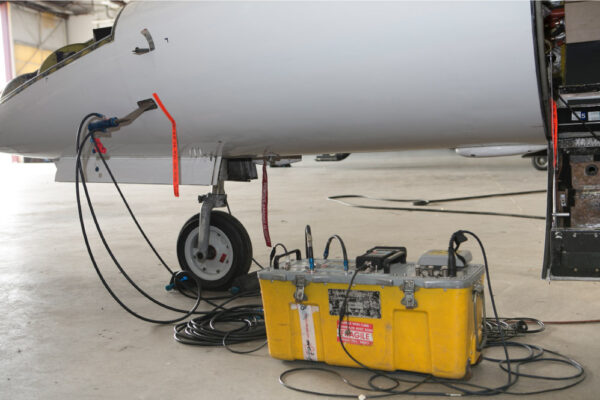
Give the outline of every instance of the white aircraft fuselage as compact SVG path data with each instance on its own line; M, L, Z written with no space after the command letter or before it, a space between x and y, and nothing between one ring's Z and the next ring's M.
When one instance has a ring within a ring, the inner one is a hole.
M75 132L83 116L93 111L109 116L123 116L136 107L136 102L157 93L177 123L181 158L219 155L225 158L426 148L446 148L476 145L545 143L531 6L528 2L287 2L218 2L144 2L127 4L117 21L110 41L48 74L36 77L11 93L4 93L0 105L0 151L37 157L58 158L75 155ZM145 113L132 124L114 132L102 141L111 157L140 158L169 157L171 153L171 125L160 109ZM140 31L148 29L156 48L146 54L134 54L132 50L150 46Z

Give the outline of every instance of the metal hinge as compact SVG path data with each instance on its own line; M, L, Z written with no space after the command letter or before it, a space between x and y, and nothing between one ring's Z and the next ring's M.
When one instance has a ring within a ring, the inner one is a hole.
M294 284L296 288L294 295L294 298L296 302L300 302L308 300L307 299L307 297L305 293L306 279L304 276L299 275L295 277Z
M401 304L405 306L407 309L411 309L416 308L418 304L414 296L415 292L415 284L413 280L408 280L404 282L403 288L404 296L402 300L401 299Z
M148 48L142 48L136 47L133 51L134 54L139 55L146 54L156 49L155 48L154 42L150 33L148 29L144 28L141 32L141 33L146 39L148 43Z

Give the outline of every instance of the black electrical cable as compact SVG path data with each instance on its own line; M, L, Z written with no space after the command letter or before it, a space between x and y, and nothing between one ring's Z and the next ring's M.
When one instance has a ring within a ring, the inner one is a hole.
M288 376L301 371L320 372L332 375L338 378L347 385L354 386L340 373L331 369L319 367L299 367L285 370L279 377L280 384L286 388L297 392L319 396L334 398L349 398L356 399L358 395L350 394L332 393L322 392L300 388L289 384L287 381Z
M509 339L527 334L539 333L545 330L545 323L535 318L523 317L508 318L502 317L500 319L500 324L496 323L495 319L487 318L485 322L486 324L487 339L490 343L498 341L500 338L499 330L503 330L505 338ZM538 327L531 330L530 325L534 325Z
M120 197L128 212L135 224L141 234L152 251L158 259L162 265L170 274L174 273L173 271L167 264L163 259L147 236L145 232L142 228L120 188L110 169L108 167L102 154L99 150L97 144L94 143L95 150L101 158L103 162ZM79 141L83 124L79 127L77 139L78 149L80 144ZM88 115L94 116L100 118L102 117L101 114L93 113ZM83 123L87 120L87 115L82 122Z
M566 325L587 324L596 324L600 323L600 319L590 319L588 320L573 320L551 321L543 321L544 324L549 325Z
M90 211L100 235L105 245L108 247L98 223L87 187L81 161L82 152L88 138L91 138L97 152L104 159L97 144L94 140L94 132L89 132L85 137L83 141L80 141L81 133L86 121L92 117L102 118L102 115L97 113L90 113L83 118L78 129L76 140L77 144L76 173L76 196L79 218L82 231L87 250L93 265L101 281L113 299L129 313L147 322L165 324L179 321L180 319L172 320L168 321L156 320L144 317L134 312L121 301L112 290L104 278L96 262L91 249L87 235L83 218L80 196L79 185L79 180L81 177L81 182L85 192L86 198ZM118 264L119 269L132 285L147 297L151 298L134 283ZM200 302L200 287L198 287L198 299L193 310L197 309ZM192 314L186 310L179 310L179 312L190 313L181 318L185 318ZM108 248L107 249L116 263L116 260ZM155 302L157 300L151 299Z
M252 257L252 261L259 267L260 270L265 269L265 267L260 264L254 257Z
M381 392L381 390L359 386L353 383L337 371L331 369L320 367L299 367L286 370L279 377L279 381L281 385L288 389L302 393L325 397L336 398L351 398L356 399L358 395L352 394L330 393L322 392L300 388L290 385L287 381L288 376L301 371L321 372L333 375L338 378L347 385L353 388L370 392ZM422 393L425 395L430 395L423 392L410 392L425 383L430 377L426 376L423 381L416 382L406 381L406 382L415 384L404 391L393 393L373 394L364 397L367 398L383 398L403 394L410 394L419 395ZM371 379L368 383L371 384Z
M138 318L148 322L163 324L169 324L181 321L189 316L193 313L209 315L220 313L229 312L222 306L240 297L255 296L259 293L243 293L238 295L224 296L220 296L212 298L203 298L201 295L201 287L196 279L185 272L179 271L173 274L174 278L174 282L178 282L175 274L181 274L189 278L193 278L197 290L196 303L194 307L191 311L179 310L175 308L165 305L148 295L132 281L113 255L108 244L105 240L103 241L107 250L113 258L120 271L126 278L138 291L157 304L171 310L186 313L183 317L167 321L161 321L143 317L127 307L114 293L105 280L96 263L90 248L82 217L80 219L88 252L98 274L105 287L116 301L128 312ZM99 234L103 240L104 238L102 231L97 221L91 200L88 193L81 163L81 151L85 144L88 138L95 138L92 131L85 138L79 149L77 161L78 173L75 180L81 177L88 204ZM240 343L240 334L236 333L232 337L232 333L226 333L221 343L231 351L237 351L228 347L232 344ZM196 311L199 303L203 300L216 308L211 312ZM119 187L96 143L96 150L102 160L104 165L116 186ZM211 301L217 299L228 299L224 304L216 304ZM78 200L78 207L81 216L79 191L77 188ZM265 335L260 336L260 334L254 337L262 339ZM243 336L248 339L248 333ZM216 311L220 309L223 311Z
M574 380L573 382L560 386L537 390L532 391L520 392L505 390L498 394L504 394L520 396L546 393L564 390L574 386L582 382L585 378L585 372L582 366L576 361L572 359L553 351L529 344L514 342L506 342L506 345L513 346L531 347L538 352L527 358L511 358L511 362L515 363L516 367L513 374L516 378L511 386L514 386L517 382L519 377L523 377L533 379L553 381ZM537 362L555 362L567 365L578 371L575 374L567 376L543 376L521 373L520 369L522 365L530 364ZM466 382L455 382L448 380L442 380L437 378L436 383L440 383L451 388L457 388L458 385L480 389L487 389L484 386ZM506 372L507 370L503 364L506 360L499 360L498 366ZM542 357L545 352L555 355L561 358L557 358ZM465 395L478 394L475 392L469 391L465 391ZM503 344L497 343L486 347L500 346ZM496 394L492 393L490 395Z
M283 250L285 255L286 254L288 253L287 247L282 243L276 243L272 248L271 252L269 256L269 267L272 268L274 267L273 264L277 251L277 250L280 246Z
M148 294L133 281L122 267L116 258L106 239L100 226L96 215L95 210L88 192L85 177L81 163L81 153L79 151L77 161L78 174L77 178L81 179L81 181L92 218L102 242L109 255L119 270L130 284L141 294L148 299L158 305L169 310L184 313L188 313L188 310L182 310L167 305L157 300ZM84 139L80 146L81 150L85 145L88 137L92 139L97 153L103 162L113 181L117 186L116 181L97 144L94 140L94 132L90 132ZM197 284L198 296L200 296L200 286ZM88 238L84 227L84 238ZM78 201L78 207L80 207L80 203Z
M495 193L490 194L444 198L431 200L421 199L408 199L386 198L381 198L363 195L357 195L353 194L349 195L331 196L331 199L348 198L356 198L392 202L398 202L411 203L415 206L422 206L437 203L464 201L487 198L517 196L541 193L546 193L546 189L541 189L539 190L535 190L511 192Z
M340 307L338 322L338 329L337 333L341 347L349 358L362 368L372 373L375 377L387 379L392 382L392 386L384 389L377 387L364 388L352 385L354 387L362 390L384 392L388 395L404 394L409 392L424 383L431 378L427 377L413 386L401 391L395 390L399 386L401 381L387 373L375 370L367 366L355 358L347 349L344 343L344 337L342 334L342 329L344 316L346 316L347 306L351 289L355 279L360 270L358 267L354 272L345 293L343 302ZM347 326L350 325L348 318L347 320Z
M564 364L573 368L577 372L567 377L539 376L529 378L541 380L558 381L574 379L574 381L565 385L544 389L522 392L515 392L507 390L498 393L480 394L485 396L500 394L520 396L540 394L568 389L582 382L585 378L585 372L582 366L576 361L562 355L558 355L559 359L555 357L542 357L544 351L553 354L557 353L537 346L516 342L505 342L509 346L518 346L526 348L533 347L536 352L529 350L530 356L518 358L511 358L512 362L516 364L516 368L512 375L525 377L529 374L520 373L521 362L525 365L537 362L554 362ZM295 373L305 371L329 373L336 376L344 383L353 388L365 389L354 384L337 371L333 369L320 367L300 367L284 371L280 376L279 381L285 388L304 393L327 397L352 398L357 398L357 394L349 394L327 393L296 387L287 382L287 378ZM479 394L472 394L457 385L478 389L490 389L484 386L462 381L446 380L425 375L429 380L425 382L418 381L420 385L441 385L450 387L456 390L462 391L462 393L428 392L409 392L404 394L418 396L452 397L475 396ZM424 374L413 373L402 371L398 371L393 374L422 377ZM372 398L394 396L393 392L380 395L370 395L365 398ZM373 375L368 380L370 387L378 388L373 382L379 376ZM411 380L397 376L396 379L403 382L416 383L415 380ZM517 383L516 379L513 384Z
M228 299L238 297L255 297L260 293L244 293L239 296L218 296L209 298L201 296L201 287L196 277L183 271L173 272L158 253L139 223L124 196L110 168L102 154L95 140L94 132L89 132L81 142L81 133L86 121L92 117L103 118L99 113L92 113L84 117L79 127L76 140L77 142L76 189L80 219L88 253L103 284L115 300L123 307L125 305L108 286L97 265L91 251L82 217L79 190L79 178L82 184L88 205L95 225L106 250L121 273L134 288L145 297L154 303L166 309L186 314L182 317L174 320L164 321L155 320L140 316L127 307L124 307L129 313L145 321L164 324L178 322L193 314L206 314L206 311L197 311L199 304L202 300L215 307L219 306L210 300ZM95 150L102 162L135 224L149 246L165 268L171 275L171 283L185 296L196 300L196 305L191 311L179 309L165 304L155 299L144 291L131 279L118 262L106 240L98 222L92 202L89 194L81 161L82 152L89 137ZM188 282L192 282L195 289L195 295L187 293L180 283L180 277L184 277Z
M366 398L386 397L401 394L408 394L416 396L442 396L446 397L467 396L489 396L501 394L516 395L531 395L564 390L580 383L585 379L585 372L583 367L576 361L551 350L534 345L510 341L506 339L518 334L541 332L544 328L543 322L535 319L526 317L510 318L499 318L494 300L487 258L483 245L479 239L474 233L467 231L459 231L452 236L457 235L461 236L468 235L476 239L481 249L484 260L487 283L494 312L494 318L486 318L484 330L493 327L494 333L487 331L488 335L492 335L493 340L486 343L485 348L502 347L505 356L502 360L482 355L483 360L496 362L503 371L507 373L507 383L497 387L488 387L467 382L439 378L429 375L403 372L387 373L372 370L353 357L345 347L341 330L343 318L345 314L350 291L356 276L359 271L355 271L350 281L340 312L338 322L338 335L340 344L348 356L358 365L372 373L368 381L370 388L365 388L351 382L335 370L319 367L304 367L291 369L283 372L280 376L279 381L286 388L300 392L327 397L356 398L357 395L330 393L326 393L295 387L287 382L287 377L294 373L304 371L322 372L336 376L344 383L356 389L376 392L381 394L370 395ZM537 375L521 372L521 366L538 362L549 362L565 364L575 369L575 373L567 376L547 376ZM573 381L561 386L531 391L519 392L508 390L517 383L520 377L532 379L555 381ZM440 392L412 391L419 386L433 384L444 385L455 392ZM529 351L526 357L510 358L507 347L519 347ZM374 381L383 378L393 382L393 386L386 388L375 385ZM395 390L402 381L416 385L403 391ZM418 377L418 380L401 378L399 374ZM530 329L528 325L537 325L536 329ZM545 352L554 357L544 357ZM452 247L453 251L458 250L458 246Z
M365 209L395 211L410 211L436 213L459 214L473 215L494 216L517 218L528 219L543 220L547 219L543 216L538 216L521 214L484 211L455 210L412 207L399 207L377 206L359 205L340 200L344 198L362 198L365 196L357 195L337 195L335 196L329 196L327 199L349 207Z
M349 261L345 244L341 237L339 235L335 234L328 239L324 250L323 257L326 261L329 255L329 251L331 243L334 239L337 239L342 249L342 253L344 266L344 269L347 270L349 265Z
M227 308L223 306L234 299L230 299L212 311L203 316L194 318L187 322L177 324L174 328L174 339L182 344L198 346L219 346L237 354L247 354L262 349L266 344L266 328L262 304L255 304L243 305ZM264 343L259 346L250 350L238 350L231 348L231 345L250 342L263 339ZM218 328L223 324L235 325L230 329Z
M181 294L186 297L191 298L195 300L197 296L195 295L196 289L196 285L194 280L187 279L187 272L183 271L176 271L171 278L169 285L173 285L173 289L177 290ZM202 296L202 298L206 303L215 307L219 306L211 301L231 299L233 297L239 298L250 297L256 297L260 295L260 292L256 291L245 291L241 293L220 295L210 297ZM204 314L207 312L197 312L194 314ZM184 280L180 278L186 278Z
M94 131L90 132L80 142L81 131L86 121L92 116L97 116L100 114L90 114L81 121L77 136L77 141L78 147L76 161L76 196L79 218L85 245L95 270L104 286L116 302L126 311L135 317L146 322L161 324L171 324L185 319L190 316L196 311L202 300L201 293L201 288L199 284L197 286L197 299L195 305L189 310L182 310L166 305L149 295L132 280L122 267L112 252L101 229L88 191L84 172L81 161L82 151L86 144L88 139L92 139L96 152L100 157L114 182L116 184L114 177L103 156L94 138ZM105 247L111 258L119 270L130 284L140 293L145 297L154 303L164 308L185 314L178 318L167 320L159 320L146 317L134 311L126 305L123 302L116 294L108 284L99 268L92 251L87 234L84 221L79 187L80 179L89 209L89 210L99 235ZM189 277L195 279L194 275Z
M512 347L521 348L526 350L528 354L524 357L515 358L511 358L512 363L518 362L540 358L544 351L540 346L511 341L507 341L506 344L508 347ZM504 362L505 360L482 355L482 359L488 361L499 363ZM486 348L497 347L503 346L501 342L490 342L486 344Z
M483 244L477 235L470 231L462 230L458 231L463 235L465 234L473 237L479 245L482 255L484 261L484 265L489 296L495 320L498 325L501 323L498 314L492 287L491 283L491 279L487 257ZM502 391L513 385L512 384L512 375L511 364L505 337L503 331L500 330L500 340L504 351L507 367L507 377L508 381L507 384L496 389L492 389L494 393L498 393L498 390ZM478 394L486 394L485 393L475 393Z

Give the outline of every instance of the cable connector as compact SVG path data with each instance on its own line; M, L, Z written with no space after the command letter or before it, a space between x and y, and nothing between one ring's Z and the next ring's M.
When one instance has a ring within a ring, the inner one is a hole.
M92 122L88 125L88 130L91 131L106 131L106 129L114 127L118 127L120 123L118 118L116 117L111 117L113 118L103 119L98 121Z
M309 268L311 272L313 272L315 268L315 266L313 254L313 250L312 235L310 225L306 225L305 232L305 241L306 255L308 259L309 263Z
M165 291L170 291L177 288L177 283L182 284L189 280L189 278L186 272L180 271L176 271L173 275L169 284L165 286Z
M107 150L102 143L100 139L93 136L91 138L90 136L90 141L93 145L94 143L94 148L92 149L92 153L95 154L96 154L97 150L95 149L98 149L98 152L102 154L106 154Z
M448 251L448 277L455 277L457 274L456 259L457 255L457 251L462 243L468 240L463 231L459 230L452 234L449 242Z
M454 253L454 249L452 245L449 245L448 250L448 276L451 277L455 277L457 272L456 263L456 259Z
M349 265L347 253L345 245L343 241L339 235L332 235L328 240L326 244L325 249L323 254L323 258L326 260L328 258L330 245L333 240L333 239L337 239L339 242L341 246L343 254L343 261L344 271L348 272L349 268Z

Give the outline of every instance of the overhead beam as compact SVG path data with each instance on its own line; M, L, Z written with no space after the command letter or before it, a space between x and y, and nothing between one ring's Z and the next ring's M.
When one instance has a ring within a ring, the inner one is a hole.
M28 1L11 1L11 3L40 12L49 13L64 19L67 19L70 15L64 12L60 12L55 9L52 9L38 2Z

